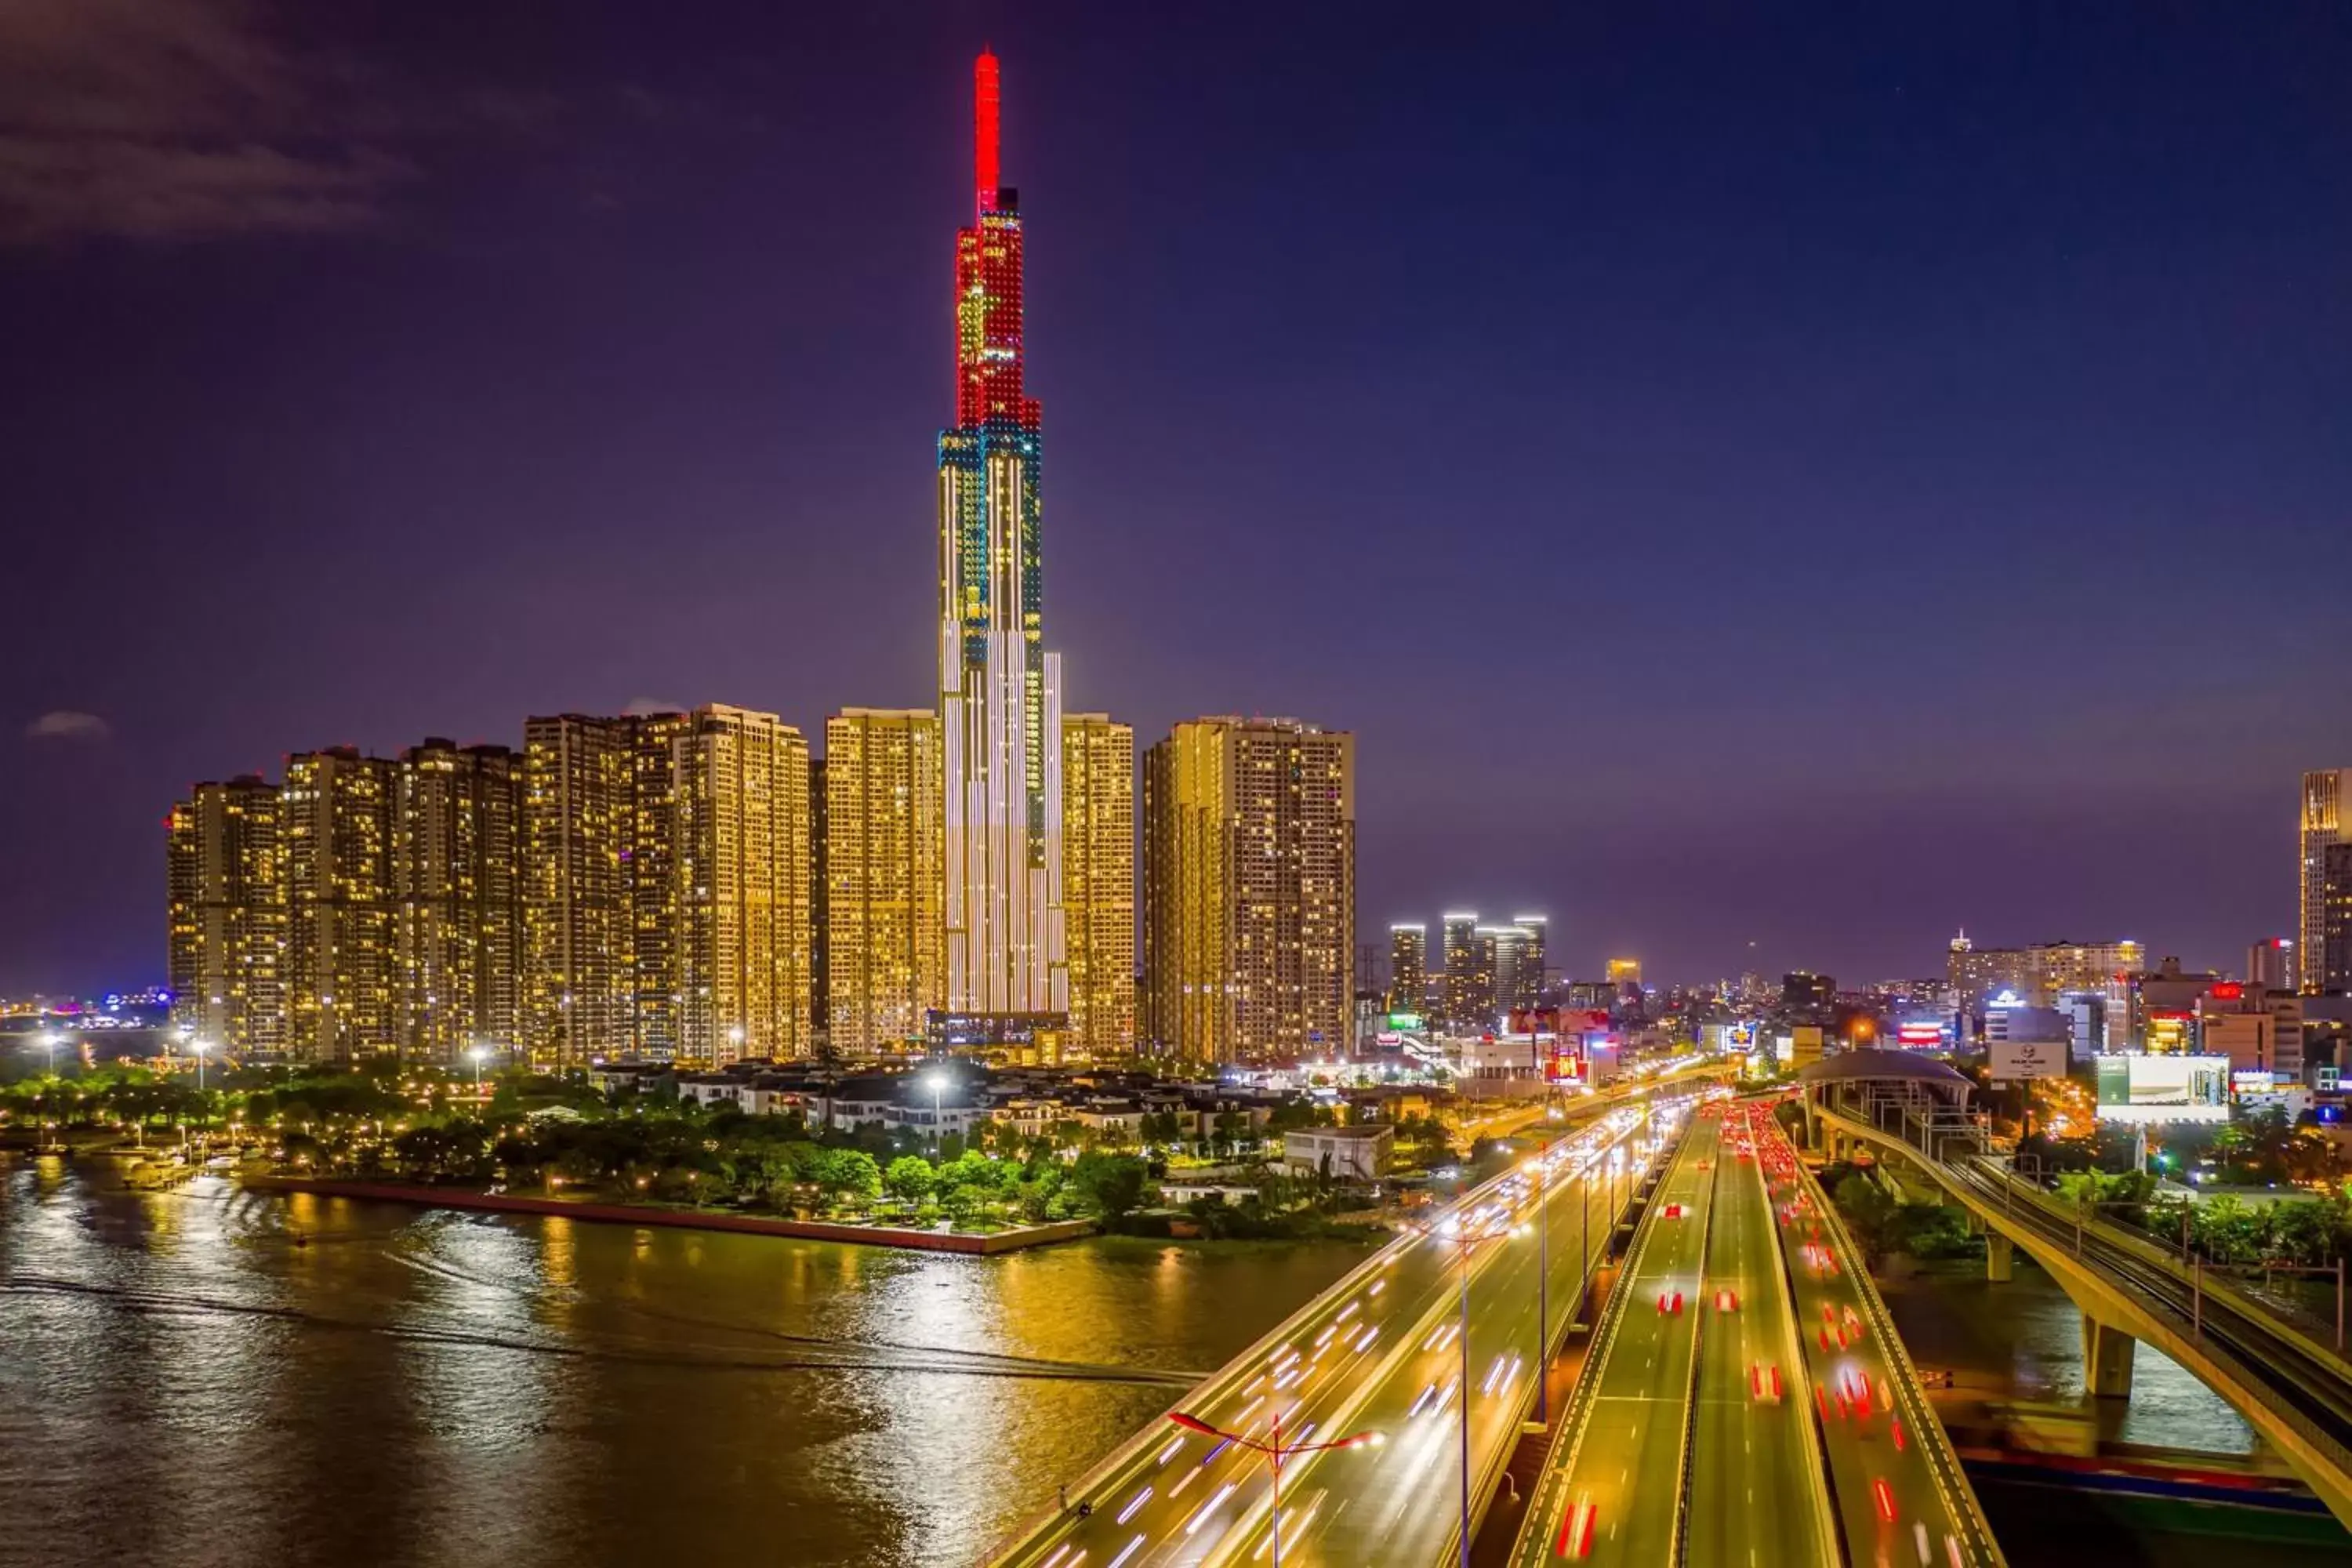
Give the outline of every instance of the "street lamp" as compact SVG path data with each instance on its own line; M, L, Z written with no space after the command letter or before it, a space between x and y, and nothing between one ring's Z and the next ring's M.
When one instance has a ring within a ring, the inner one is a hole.
M1170 1412L1168 1419L1183 1428L1265 1454L1270 1466L1272 1487L1270 1519L1272 1568L1281 1568L1280 1501L1281 1468L1285 1460L1297 1454L1379 1446L1385 1440L1379 1431L1365 1431L1339 1439L1319 1442L1283 1442L1280 1412L1274 1413L1270 1435L1265 1441L1223 1429L1180 1411Z
M1528 1227L1511 1223L1508 1214L1497 1208L1483 1219L1466 1218L1458 1209L1435 1228L1410 1226L1426 1237L1447 1243L1454 1248L1459 1284L1457 1333L1461 1405L1459 1426L1460 1523L1460 1568L1469 1568L1471 1547L1471 1368L1469 1302L1470 1255L1477 1247L1525 1234Z
M55 1077L55 1050L63 1041L63 1037L53 1031L43 1034L40 1042L45 1048L47 1058L47 1076Z
M198 1086L200 1094L204 1091L206 1058L212 1047L212 1042L199 1038L190 1042L190 1048L196 1057L199 1077Z
M932 1091L934 1099L933 1152L935 1159L943 1148L943 1092L948 1081L948 1074L943 1070L934 1070L925 1075L924 1084Z
M488 1047L477 1042L467 1049L467 1055L474 1066L478 1096L479 1096L483 1086L483 1065L488 1054Z

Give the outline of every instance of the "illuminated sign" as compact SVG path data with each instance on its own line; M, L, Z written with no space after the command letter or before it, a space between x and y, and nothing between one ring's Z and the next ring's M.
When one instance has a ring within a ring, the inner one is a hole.
M1930 1023L1906 1023L1899 1026L1897 1031L1897 1040L1903 1046L1915 1048L1930 1047L1942 1045L1945 1032L1940 1025Z
M1423 1016L1409 1012L1391 1012L1386 1016L1386 1022L1389 1028L1395 1031L1420 1031L1423 1026Z
M1990 1071L1991 1079L2005 1081L2064 1076L2069 1064L2070 1048L2067 1042L2004 1040L1990 1042Z
M2210 989L2210 994L2217 1000L2237 1000L2242 998L2244 991L2243 984L2233 982L2216 983Z

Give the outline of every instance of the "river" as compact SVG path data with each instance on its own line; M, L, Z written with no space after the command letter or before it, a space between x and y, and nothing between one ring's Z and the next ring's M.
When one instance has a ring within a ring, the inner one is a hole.
M1176 1244L1104 1238L987 1258L240 1192L209 1177L168 1194L120 1191L107 1167L18 1159L0 1169L0 1564L643 1564L942 1565L970 1563L1001 1532L1180 1396L1184 1375L1220 1365L1367 1254L1344 1244Z

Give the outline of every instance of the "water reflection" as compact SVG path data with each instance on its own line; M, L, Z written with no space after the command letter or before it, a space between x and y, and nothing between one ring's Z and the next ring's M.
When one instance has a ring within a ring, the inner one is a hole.
M422 1211L332 1199L247 1195L207 1177L174 1193L134 1194L109 1187L110 1173L46 1160L0 1167L0 1563L586 1564L667 1562L922 1565L963 1562L1177 1396L1178 1385L1098 1379L1089 1369L1205 1369L1222 1363L1361 1258L1353 1247L1250 1246L1214 1250L1110 1239L985 1260L896 1253L747 1237Z

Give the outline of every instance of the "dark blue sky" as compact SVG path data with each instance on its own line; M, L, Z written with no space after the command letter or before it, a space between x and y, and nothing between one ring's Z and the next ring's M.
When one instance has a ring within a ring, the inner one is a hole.
M1030 384L1045 402L1049 641L1066 651L1071 703L1132 720L1143 742L1199 712L1291 713L1360 733L1360 927L1457 905L1546 908L1570 972L1632 951L1668 979L1807 964L1856 979L1935 972L1955 925L1990 942L2129 935L2204 963L2291 926L2294 773L2352 761L2352 13L2334 3L1759 8L866 5L408 5L339 7L42 2L0 22L0 514L8 519L6 658L0 661L0 993L153 979L162 969L162 813L184 785L341 741L389 751L429 732L514 742L526 712L716 700L777 710L812 732L840 706L927 701L934 588L931 440L950 412L950 246L969 205L969 58L988 39L1004 59L1006 170L1030 222Z

